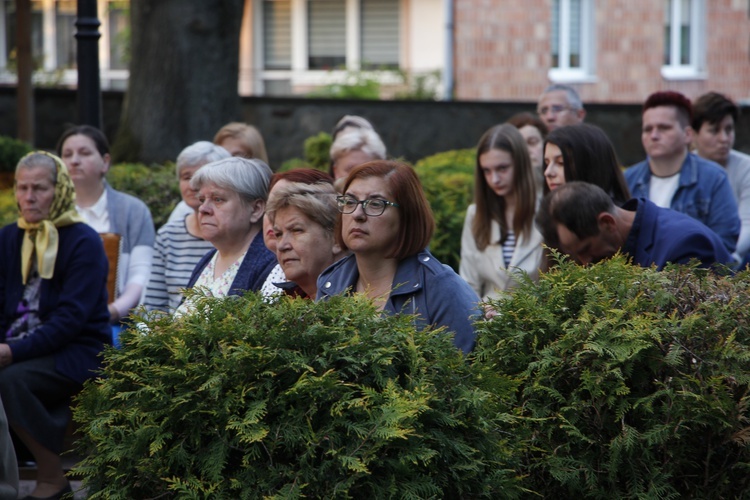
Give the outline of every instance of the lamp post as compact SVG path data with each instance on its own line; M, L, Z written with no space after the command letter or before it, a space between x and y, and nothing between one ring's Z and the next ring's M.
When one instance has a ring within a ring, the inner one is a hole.
M102 121L100 79L98 44L100 36L99 28L100 24L97 13L97 0L77 0L77 19L75 24L77 29L75 36L77 40L77 54L78 92L77 96L79 119L80 123L102 128Z

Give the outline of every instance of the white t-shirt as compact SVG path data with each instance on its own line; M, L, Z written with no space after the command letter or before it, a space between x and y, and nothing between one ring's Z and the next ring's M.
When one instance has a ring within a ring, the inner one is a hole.
M679 186L680 171L670 177L659 177L652 174L650 181L649 196L650 201L660 207L666 208L670 208L672 199Z

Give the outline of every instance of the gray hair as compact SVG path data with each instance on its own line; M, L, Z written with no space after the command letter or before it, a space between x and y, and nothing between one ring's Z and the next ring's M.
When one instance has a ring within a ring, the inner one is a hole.
M240 157L230 157L207 164L197 171L190 181L190 187L195 190L199 190L206 184L213 184L221 188L236 192L244 202L248 203L260 199L265 201L268 195L269 185L272 172L269 166L260 159L248 159Z
M568 102L568 105L575 110L583 109L583 104L577 91L572 87L567 85L561 84L552 84L547 87L542 94L543 95L556 91L562 91L566 93L566 97Z
M229 152L224 148L207 141L198 141L183 149L178 156L176 160L176 174L179 178L182 169L186 167L201 167L206 164L226 158L231 156Z
M20 160L16 166L15 173L17 174L19 170L26 168L39 167L45 168L49 171L51 183L55 184L57 180L57 166L55 160L52 156L42 153L33 152L26 155Z
M313 221L321 226L332 235L338 214L336 199L337 192L329 182L322 182L311 184L300 182L285 182L274 187L273 193L269 197L266 212L271 222L275 222L275 215L278 210L289 207L297 208Z
M332 162L334 163L342 156L346 153L357 150L361 151L369 156L374 160L378 159L383 161L386 157L386 148L380 136L372 128L352 127L348 126L338 133L330 148L329 154Z

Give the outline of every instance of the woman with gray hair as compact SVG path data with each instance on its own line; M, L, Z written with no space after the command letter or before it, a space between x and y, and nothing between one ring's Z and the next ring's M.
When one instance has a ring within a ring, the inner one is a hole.
M188 283L188 288L197 287L203 288L210 296L221 297L239 295L245 291L258 291L276 263L275 256L265 246L262 233L262 224L269 184L272 173L268 165L260 160L231 157L207 165L196 172L191 181L191 188L197 191L200 204L197 213L202 236L214 246L197 264ZM184 300L176 312L181 315L189 312L191 305Z
M313 299L317 292L317 279L321 272L336 261L343 253L341 247L335 241L334 232L338 211L336 200L336 192L332 184L325 182L311 184L299 182L288 182L275 188L273 197L268 201L267 214L272 224L276 240L276 256L289 282L277 285L290 295Z
M171 314L182 302L182 291L187 285L193 270L199 261L213 246L203 238L196 211L200 204L197 197L197 192L190 187L190 181L197 171L206 164L229 157L230 153L222 147L207 141L199 141L187 147L177 156L176 171L182 199L167 223L158 230L154 246L154 254L150 279L144 295L143 304L147 311L160 311Z
M351 170L356 166L374 160L384 160L386 156L386 148L382 140L368 120L354 115L347 115L339 120L332 134L333 141L329 153L331 161L331 174L336 180L346 178Z

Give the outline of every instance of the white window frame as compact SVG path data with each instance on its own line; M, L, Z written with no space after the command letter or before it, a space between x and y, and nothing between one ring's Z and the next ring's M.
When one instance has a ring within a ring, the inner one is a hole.
M573 68L569 66L570 56L570 47L571 11L570 0L559 0L558 46L559 50L558 61L559 66L550 68L547 75L550 81L557 83L590 82L596 81L594 63L595 59L594 54L595 43L594 0L581 0L581 13L582 13L580 38L581 42L580 67Z
M690 26L690 38L689 42L690 52L690 60L688 64L681 64L680 60L681 38L681 29L682 5L680 0L672 0L669 14L671 27L669 45L670 63L661 66L661 73L664 78L670 80L679 80L702 79L706 77L705 72L705 4L703 0L689 0L691 5Z
M57 69L56 20L56 0L40 0L42 9L43 49L44 59L41 71L34 72L33 79L36 84L43 84L54 83L61 86L73 87L77 86L77 69ZM106 90L112 86L112 82L124 82L130 77L128 69L114 70L109 68L109 24L106 16L109 2L114 0L97 0L98 16L101 23L99 30L101 35L99 47L100 79L102 89ZM5 47L4 32L0 45L0 83L17 84L17 76L7 70L6 45ZM0 28L5 29L6 15L4 3L0 2Z
M335 83L347 83L350 71L361 71L361 43L360 0L346 0L346 69L332 70L308 69L308 56L307 3L315 0L291 0L291 27L292 65L291 70L264 70L263 49L263 27L262 2L253 2L255 34L253 39L255 46L254 55L257 59L256 67L261 68L253 82L253 88L256 94L265 94L264 81L271 80L289 80L292 87L315 87ZM397 72L368 71L363 73L366 77L376 79L383 84L396 84L400 82Z

